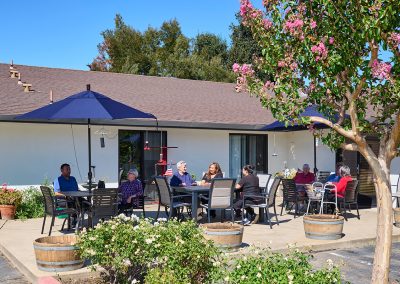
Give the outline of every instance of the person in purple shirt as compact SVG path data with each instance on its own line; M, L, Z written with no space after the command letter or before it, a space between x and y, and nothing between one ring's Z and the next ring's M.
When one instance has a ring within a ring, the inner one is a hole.
M127 175L128 180L122 183L119 188L119 191L121 195L121 201L120 206L119 204L120 209L124 209L139 206L139 199L143 196L143 192L142 183L137 179L138 175L138 171L135 169L130 169Z
M180 186L185 186L196 185L196 183L191 176L187 171L186 161L179 161L177 164L177 170L178 170L172 177L170 183L170 185L175 187Z

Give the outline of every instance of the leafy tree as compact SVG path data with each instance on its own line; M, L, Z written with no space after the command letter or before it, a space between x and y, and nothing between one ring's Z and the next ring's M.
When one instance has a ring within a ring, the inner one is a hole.
M221 64L226 64L228 56L228 49L227 44L224 40L217 36L213 34L209 33L202 33L198 34L194 40L193 49L193 54L200 56L202 58L208 62L210 62L213 58L218 57L221 59Z
M265 12L254 8L249 0L241 0L240 12L245 25L251 28L254 37L262 50L262 55L255 66L234 64L233 69L238 75L238 90L246 90L260 98L263 105L271 110L275 118L288 123L292 121L308 124L318 122L329 126L331 130L324 138L324 142L331 146L353 151L359 151L367 161L374 175L377 201L377 236L372 279L372 283L387 283L389 275L392 229L392 206L390 182L390 162L399 154L400 134L400 62L400 2L385 0L336 0L290 1L264 0ZM316 104L321 112L330 118L339 113L339 121L317 117L298 117L309 104ZM378 156L373 152L366 140L368 134L378 135L380 139L380 147ZM273 76L273 80L263 81L254 76L254 68ZM390 55L384 58L382 51ZM348 120L344 114L350 115Z

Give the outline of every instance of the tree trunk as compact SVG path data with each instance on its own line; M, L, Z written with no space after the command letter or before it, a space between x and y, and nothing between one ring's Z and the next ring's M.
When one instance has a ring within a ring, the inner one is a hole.
M393 224L392 217L392 202L390 180L388 174L378 165L371 166L375 179L375 187L377 203L377 233L373 267L371 283L375 284L378 283L388 283L389 277L390 260L392 244L392 228Z

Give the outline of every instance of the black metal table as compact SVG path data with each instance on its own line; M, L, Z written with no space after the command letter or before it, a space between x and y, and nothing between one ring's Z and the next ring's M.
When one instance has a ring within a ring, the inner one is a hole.
M193 220L197 220L197 211L199 206L198 204L199 194L209 194L210 189L210 185L205 185L203 186L192 186L178 187L174 187L174 191L175 190L179 192L184 192L192 195L192 218Z
M83 203L84 199L82 198L89 198L93 196L93 192L85 191L62 191L64 192L60 192L65 196L74 199L76 205L76 209L78 212L76 229L75 231L77 232L79 228L79 225L81 222L83 227L84 212L83 207Z

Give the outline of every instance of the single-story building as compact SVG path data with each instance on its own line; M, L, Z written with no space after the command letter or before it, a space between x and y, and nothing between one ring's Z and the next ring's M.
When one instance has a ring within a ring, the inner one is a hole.
M138 168L143 180L165 170L165 166L157 165L162 151L162 158L169 163L186 160L189 172L199 178L212 161L219 162L226 176L238 178L242 166L247 163L255 164L258 173L274 173L283 169L285 165L290 168L300 168L303 163L309 163L313 169L313 137L308 131L282 132L278 133L259 131L260 128L275 121L270 111L262 108L259 100L244 93L236 93L234 84L115 73L73 70L19 65L0 64L0 158L0 182L15 185L41 184L45 180L52 180L59 175L59 166L63 163L69 163L78 182L86 182L88 169L87 128L86 122L73 121L69 124L53 121L16 121L14 117L84 90L87 83L95 91L140 110L154 114L160 123L157 131L155 121L129 119L110 121L92 121L92 160L96 180L104 180L108 183L117 183L121 169ZM318 142L317 149L317 169L325 171L333 171L337 160L349 161L354 169L366 166L357 153L337 153ZM392 164L392 172L400 172L400 161L398 157ZM149 141L150 150L144 150L146 141ZM161 150L160 145L173 148ZM104 138L104 148L100 142L100 137Z

